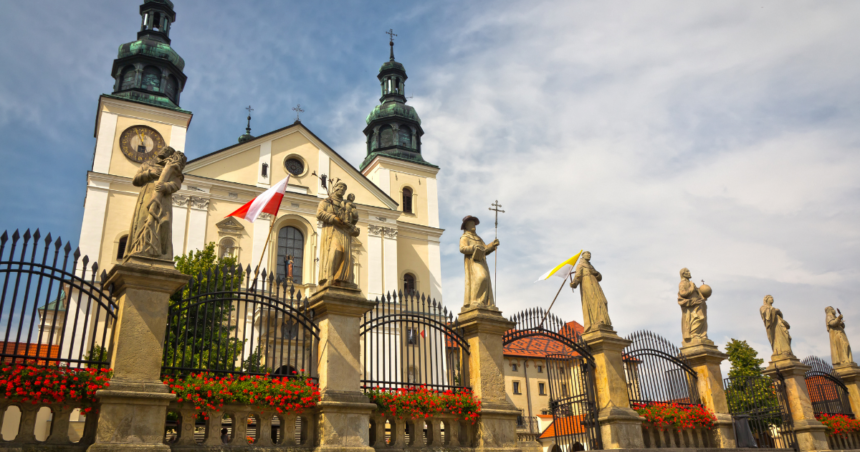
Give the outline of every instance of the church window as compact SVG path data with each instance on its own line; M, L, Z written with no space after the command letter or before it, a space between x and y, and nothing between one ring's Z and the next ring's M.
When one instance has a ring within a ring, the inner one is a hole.
M236 243L233 239L229 238L224 238L220 243L219 258L222 259L235 256Z
M380 147L388 147L393 146L394 140L394 133L392 127L389 125L384 125L380 130L380 134L381 134L380 138L381 144L380 142Z
M416 328L407 328L407 344L410 345L417 345L418 338L417 340L418 333Z
M408 187L404 187L402 191L402 204L404 213L413 213L413 202L412 204L413 197L413 193L412 189Z
M410 294L416 291L416 285L415 276L407 272L404 276L404 293Z
M141 87L146 90L158 92L160 90L161 78L161 71L156 67L152 66L148 66L144 68Z
M304 235L296 228L291 226L287 226L280 229L278 235L277 274L278 278L288 279L289 261L292 260L292 279L293 283L302 284L303 255L304 251Z
M126 235L119 239L117 253L117 260L119 260L123 259L127 245L128 236Z
M176 101L176 95L178 87L178 82L176 78L171 74L167 79L167 83L165 88L165 92L170 99Z
M122 79L121 90L125 90L130 89L135 87L134 84L135 84L136 72L133 66L129 66L123 70L121 77Z
M411 148L411 142L412 132L410 128L405 126L401 126L398 131L398 144L407 148Z
M263 163L262 165L262 169L261 173L262 177L268 177L268 165L267 163Z
M304 171L305 166L303 161L297 158L288 158L285 162L285 166L288 172L294 176L300 176Z

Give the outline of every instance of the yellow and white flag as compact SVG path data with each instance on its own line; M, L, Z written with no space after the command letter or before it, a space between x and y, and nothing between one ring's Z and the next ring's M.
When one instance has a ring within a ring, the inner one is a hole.
M575 270L575 265L577 261L582 253L582 249L581 251L569 259L563 262L539 277L536 282L542 281L547 279L552 276L556 276L565 279Z

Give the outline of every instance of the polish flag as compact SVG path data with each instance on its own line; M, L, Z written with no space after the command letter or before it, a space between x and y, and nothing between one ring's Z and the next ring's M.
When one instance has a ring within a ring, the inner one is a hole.
M289 174L286 178L260 195L256 197L244 205L234 212L224 218L233 216L245 219L250 222L254 222L261 213L268 213L276 216L285 192L289 179Z

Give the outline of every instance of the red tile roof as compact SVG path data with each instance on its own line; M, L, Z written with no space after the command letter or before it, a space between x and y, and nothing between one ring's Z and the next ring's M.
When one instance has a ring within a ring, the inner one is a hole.
M519 339L509 344L504 346L504 355L508 356L529 357L542 358L550 354L565 354L576 355L577 353L571 348L556 340L543 336L532 336L523 339ZM558 333L567 337L577 336L581 335L584 329L578 322L572 321L566 324Z
M55 345L49 347L46 343L41 345L28 343L0 342L0 349L4 355L17 355L18 357L14 359L16 363L25 364L25 359L27 364L45 365L45 360L40 360L37 361L32 358L57 358L59 355L59 346ZM2 358L2 362L12 362L14 357L8 356ZM28 358L23 358L25 356Z

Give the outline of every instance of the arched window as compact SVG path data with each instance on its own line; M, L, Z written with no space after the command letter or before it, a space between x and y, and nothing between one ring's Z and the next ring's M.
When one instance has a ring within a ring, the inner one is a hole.
M233 239L229 238L225 238L220 241L219 259L222 259L226 257L230 257L235 256L236 247L236 243Z
M394 133L392 127L389 125L383 125L380 130L380 147L388 147L393 146L394 140Z
M398 131L398 144L407 148L411 148L411 142L412 132L410 128L405 126L401 126Z
M136 76L136 72L133 66L127 66L123 71L121 77L121 90L125 90L134 88L135 80Z
M127 245L128 236L126 235L120 238L118 243L117 254L117 259L118 261L123 259L125 254L125 252Z
M404 187L402 191L402 204L404 213L413 213L413 202L412 204L413 197L413 193L412 189L408 187Z
M304 236L299 230L291 226L287 226L280 229L278 235L277 274L279 278L287 279L290 266L290 260L292 260L292 281L298 284L302 283L303 256L304 250Z
M178 88L178 82L176 78L171 74L167 79L167 83L165 88L165 92L170 99L175 101Z
M160 86L162 76L160 70L156 67L152 66L148 66L144 68L141 86L144 89L151 91L160 91L161 84Z
M410 294L416 291L416 287L415 276L407 272L404 276L404 292Z

